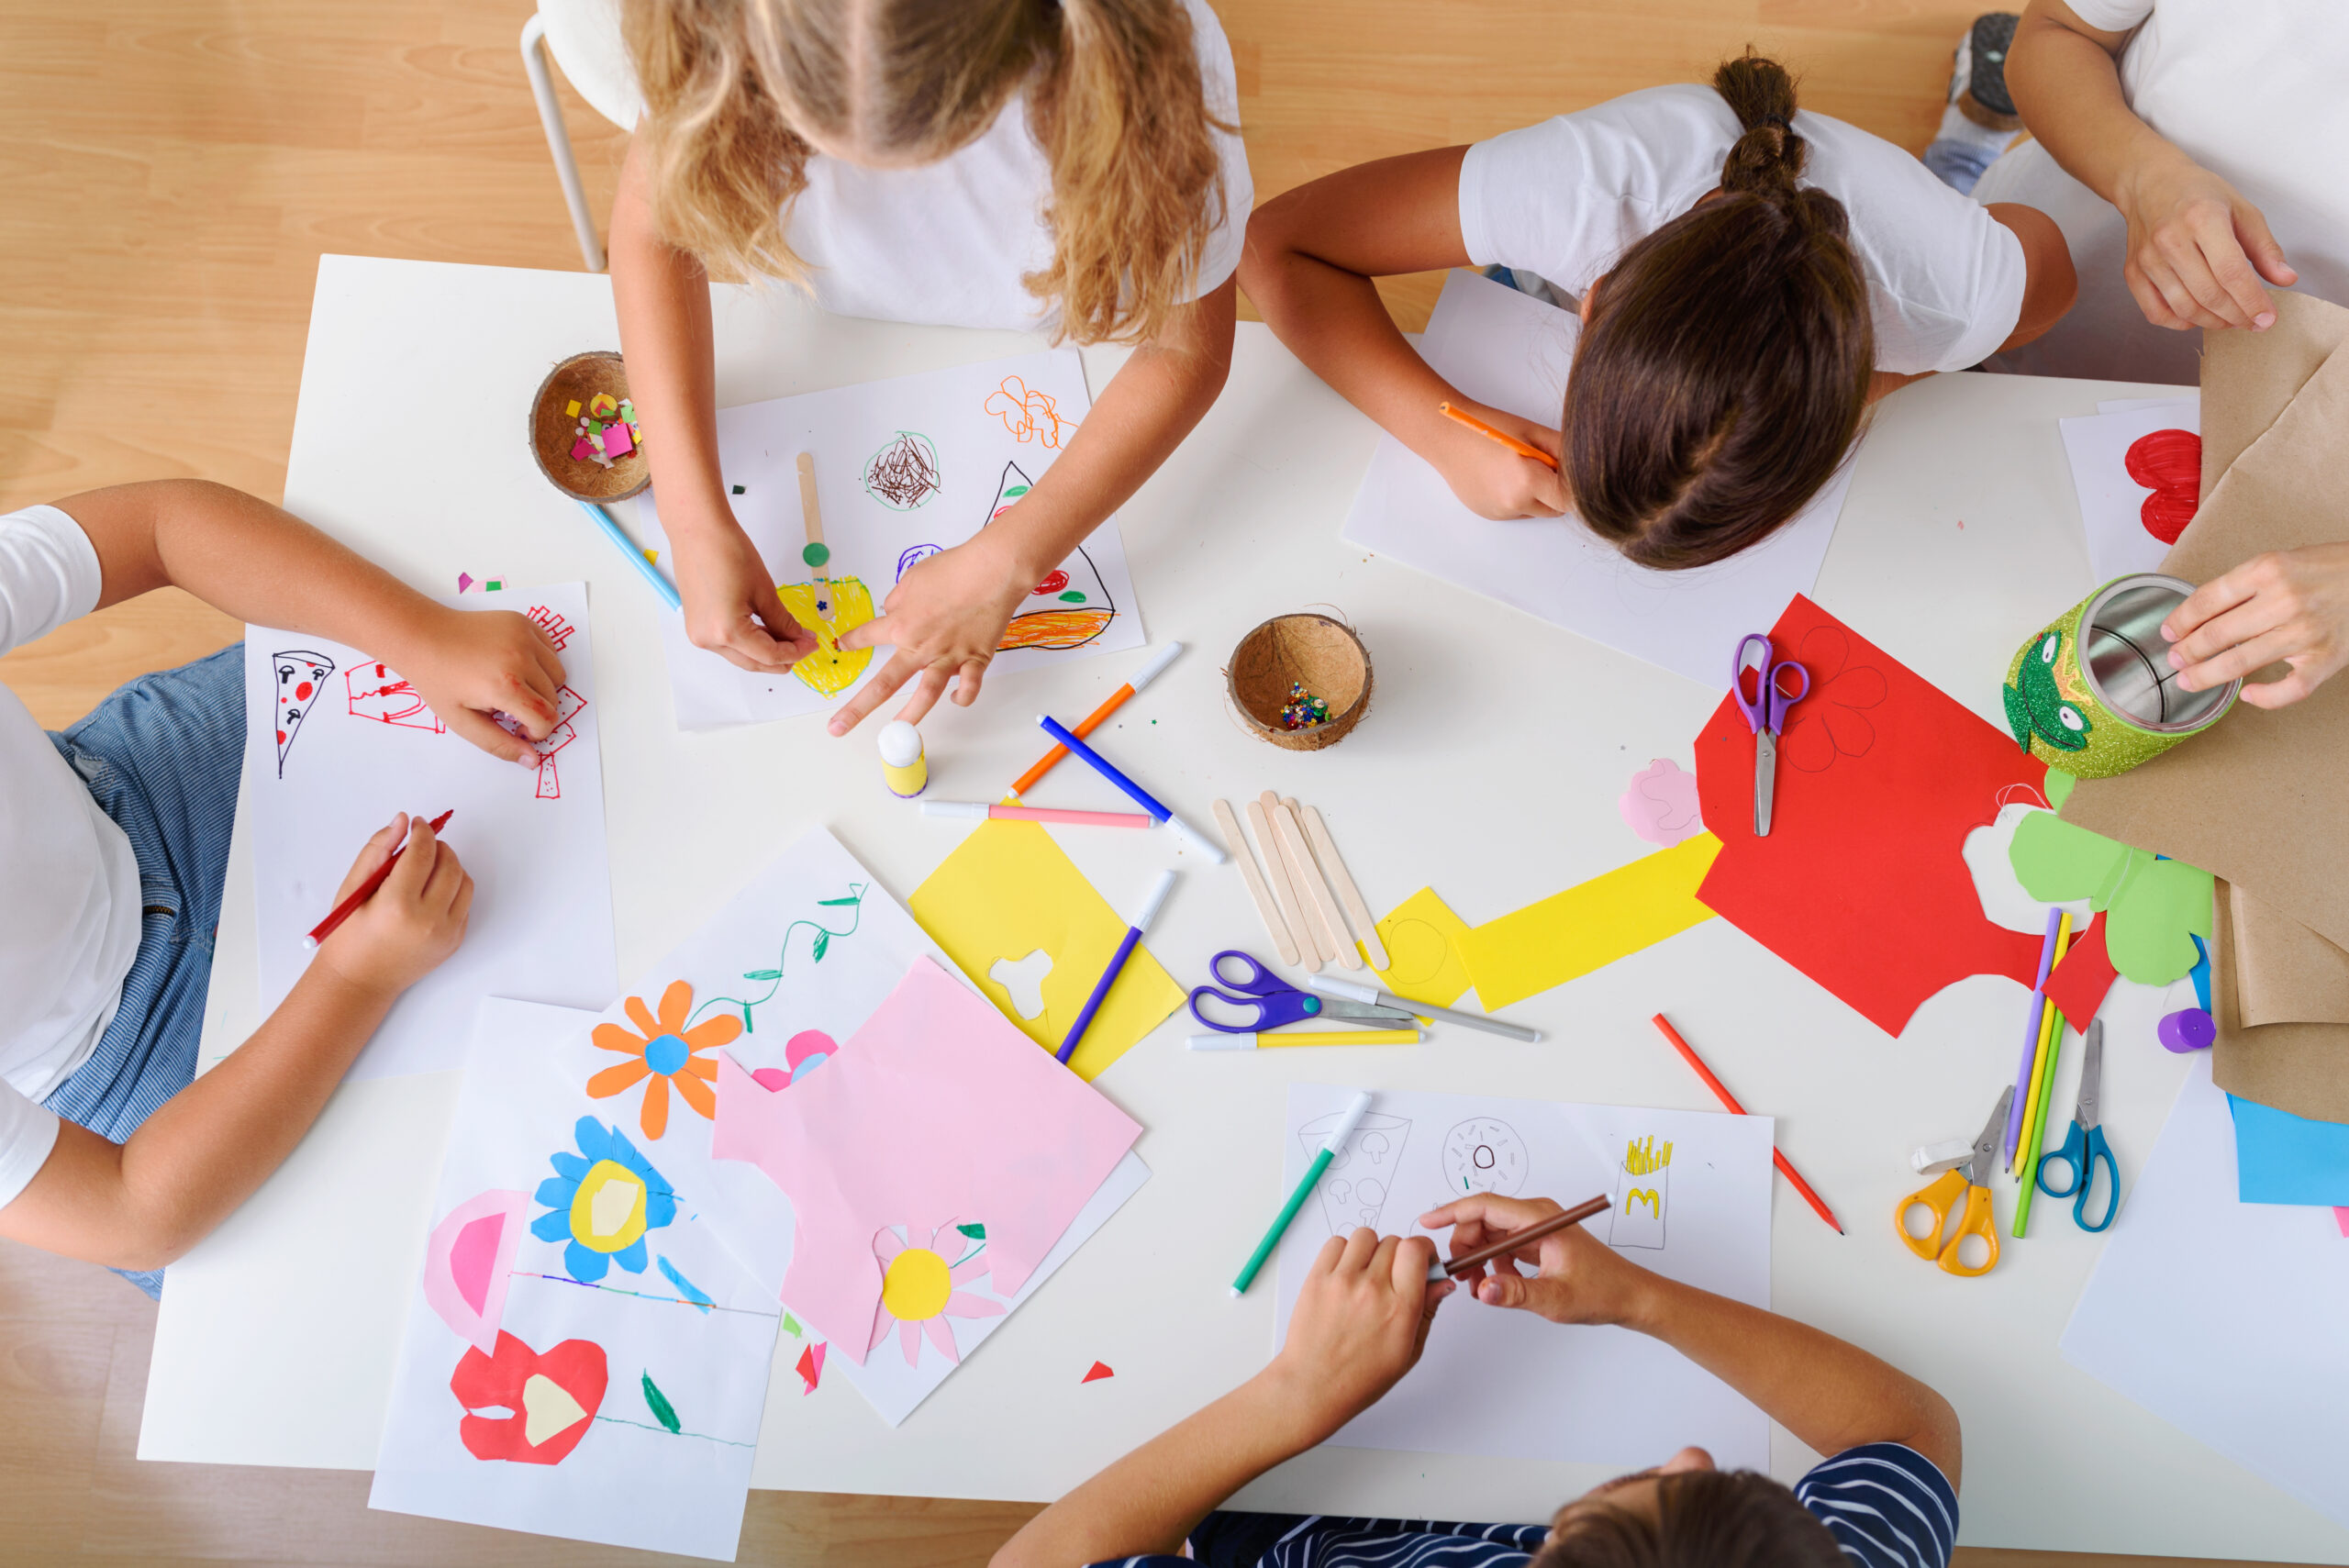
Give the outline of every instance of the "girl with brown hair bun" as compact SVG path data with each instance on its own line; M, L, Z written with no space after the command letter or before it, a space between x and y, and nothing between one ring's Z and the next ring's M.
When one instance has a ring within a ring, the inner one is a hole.
M816 643L783 606L759 553L732 515L718 464L709 275L780 277L802 285L828 311L896 321L1046 332L1075 341L1137 344L1052 468L990 528L907 569L877 618L841 635L843 648L893 644L895 655L830 721L840 736L913 680L902 717L918 721L953 679L966 706L1021 600L1162 463L1221 390L1234 334L1235 271L1252 190L1237 129L1237 94L1230 46L1205 0L636 0L624 24L646 110L624 163L612 226L610 268L632 392L653 434L646 444L692 641L750 671L782 671Z
M2069 305L2075 281L2059 230L2034 208L1974 205L1893 144L1798 106L1786 70L1750 51L1721 65L1710 84L1654 87L1476 144L1413 153L1342 171L1275 197L1252 217L1241 282L1277 335L1326 381L1442 473L1461 502L1486 517L1557 517L1570 510L1636 563L1666 571L1720 562L1788 522L1833 474L1874 398L1929 373L1964 369L2047 330ZM1379 302L1375 277L1469 264L1507 270L1518 285L1577 301L1583 323L1558 428L1464 399L1410 349ZM1562 461L1556 472L1439 414L1445 400Z

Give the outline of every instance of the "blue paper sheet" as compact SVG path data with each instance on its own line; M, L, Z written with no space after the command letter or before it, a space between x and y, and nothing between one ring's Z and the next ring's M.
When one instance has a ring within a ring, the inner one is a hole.
M2312 1120L2230 1095L2235 1132L2239 1200L2245 1203L2317 1206L2349 1206L2349 1124Z

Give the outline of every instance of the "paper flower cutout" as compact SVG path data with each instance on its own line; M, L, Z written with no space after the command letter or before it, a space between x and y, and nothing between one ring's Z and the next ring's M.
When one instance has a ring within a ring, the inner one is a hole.
M469 1348L452 1373L449 1388L467 1413L461 1418L459 1435L463 1447L477 1459L552 1465L565 1459L589 1431L607 1388L609 1370L603 1348L584 1340L564 1340L541 1355L511 1333L497 1333L494 1356ZM496 1418L473 1413L485 1408L503 1411Z
M2166 985L2192 971L2199 954L2193 938L2211 938L2213 926L2213 880L2210 874L2175 860L2160 859L2063 820L2052 811L2031 811L2018 823L2009 858L2018 879L2032 898L2050 904L2088 899L2090 909L2106 914L2106 949L2115 969L2124 977L2143 984Z
M624 1006L640 1034L609 1022L596 1024L592 1036L595 1046L635 1058L595 1073L585 1086L592 1097L610 1097L643 1081L645 1084L639 1121L646 1138L657 1140L665 1134L672 1083L690 1108L707 1119L715 1119L715 1062L698 1054L731 1041L742 1033L741 1021L731 1014L720 1014L687 1029L693 994L690 984L677 980L664 990L657 1019L639 997L628 996Z
M549 1242L568 1240L563 1264L573 1280L589 1284L601 1280L614 1262L628 1272L640 1273L647 1266L646 1231L669 1226L676 1215L676 1197L667 1183L617 1129L607 1129L590 1118L582 1118L573 1130L580 1152L557 1151L550 1159L556 1174L540 1182L534 1200L550 1207L530 1225L533 1236Z
M1876 741L1876 730L1869 711L1884 705L1889 691L1883 673L1871 664L1853 664L1853 639L1839 627L1817 626L1805 632L1790 656L1810 673L1809 695L1787 710L1781 740L1780 759L1798 771L1815 773L1825 771L1841 756L1865 756Z
M988 1271L983 1257L985 1229L977 1225L958 1226L950 1221L914 1244L900 1240L894 1228L885 1228L874 1237L874 1256L884 1270L882 1292L867 1357L896 1327L907 1365L918 1365L923 1334L953 1363L960 1359L947 1317L981 1318L1003 1315L1007 1309L1001 1302L956 1290ZM941 1249L962 1254L959 1261L950 1265ZM922 1234L909 1229L909 1237Z
M789 1086L829 1060L838 1048L831 1037L820 1030L809 1029L795 1034L786 1043L785 1052L785 1067L763 1067L753 1070L751 1077L771 1091L779 1091Z
M1657 759L1649 767L1633 774L1625 792L1619 798L1619 811L1627 824L1642 840L1668 848L1703 831L1697 780L1693 774L1683 773L1672 760Z

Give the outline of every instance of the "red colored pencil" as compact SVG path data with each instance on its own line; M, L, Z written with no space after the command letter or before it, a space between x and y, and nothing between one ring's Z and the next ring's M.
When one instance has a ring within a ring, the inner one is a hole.
M381 866L333 908L328 915L305 937L305 949L315 949L381 888L406 847L405 840ZM429 826L437 836L454 814L451 807L431 820Z
M1662 1014L1653 1016L1653 1022L1728 1110L1739 1116L1749 1114ZM1822 1220L1842 1234L1845 1231L1821 1199L1774 1144L1773 1160L1776 1166Z

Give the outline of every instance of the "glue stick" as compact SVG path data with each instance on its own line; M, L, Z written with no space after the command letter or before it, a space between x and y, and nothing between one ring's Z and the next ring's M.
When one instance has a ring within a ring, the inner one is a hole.
M928 775L923 743L915 725L899 719L885 726L879 731L878 745L884 766L885 780L893 794L907 799L920 795L927 786Z

